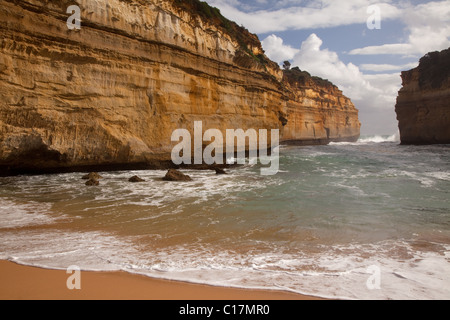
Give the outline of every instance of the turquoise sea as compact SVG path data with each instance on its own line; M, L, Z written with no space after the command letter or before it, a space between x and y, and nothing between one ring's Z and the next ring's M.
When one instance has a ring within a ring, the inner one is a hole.
M0 258L28 265L64 269L75 264L83 270L122 270L154 277L223 286L285 290L324 297L350 299L450 299L450 145L420 146L401 146L395 137L362 137L357 143L333 143L327 146L296 147L280 146L280 172L273 176L261 176L258 164L231 169L227 175L217 175L212 171L183 171L193 178L192 182L173 183L162 181L165 171L136 171L100 172L103 177L98 187L86 187L80 173L7 177L0 178ZM138 175L147 182L134 184L127 181L132 175Z

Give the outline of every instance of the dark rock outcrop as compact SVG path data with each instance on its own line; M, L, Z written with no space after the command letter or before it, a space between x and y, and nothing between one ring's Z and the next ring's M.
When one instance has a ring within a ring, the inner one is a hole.
M99 181L95 179L90 179L84 184L87 186L99 186Z
M92 172L88 174L87 174L82 177L82 179L87 180L98 180L104 178L96 172Z
M192 181L191 177L187 175L186 175L179 171L175 169L170 169L167 173L163 179L165 181L178 181L183 182Z
M224 175L228 173L223 169L218 167L214 167L213 170L215 170L216 174L219 175Z
M132 177L127 181L134 183L143 182L145 182L145 180L137 176L134 176Z

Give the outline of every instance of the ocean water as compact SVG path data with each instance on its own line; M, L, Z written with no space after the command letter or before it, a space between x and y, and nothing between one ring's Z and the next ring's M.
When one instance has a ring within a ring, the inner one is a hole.
M212 171L185 171L193 178L193 182L173 183L161 181L166 171L137 171L103 172L100 187L86 187L80 173L0 178L0 258L24 264L59 269L77 265L83 270L121 270L159 278L233 287L276 289L330 298L355 299L450 299L450 145L402 146L392 137L362 137L357 143L336 143L326 146L298 147L280 146L280 172L273 176L261 176L258 163L230 170L228 175L217 175ZM144 178L147 182L135 184L127 182L133 174Z

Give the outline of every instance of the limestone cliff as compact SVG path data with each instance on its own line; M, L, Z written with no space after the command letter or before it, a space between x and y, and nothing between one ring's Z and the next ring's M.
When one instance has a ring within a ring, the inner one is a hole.
M450 48L440 52L433 52L428 54L421 59L418 67L409 71L402 72L403 87L399 92L396 107L397 118L399 122L400 136L402 144L446 144L450 143Z
M192 131L194 121L203 121L203 129L280 129L281 141L303 141L307 143L326 143L333 140L357 140L360 126L356 108L335 86L309 78L301 81L292 74L287 74L265 56L258 38L220 15L219 11L195 0L73 0L50 1L42 0L0 0L0 173L35 172L78 170L91 166L145 167L170 164L171 134L175 129L184 128ZM69 30L66 24L68 17L67 8L75 3L81 10L81 30Z
M289 99L286 104L287 116L287 123L283 130L283 141L294 144L322 144L331 142L356 141L360 135L360 123L358 119L358 111L349 98L345 97L337 87L328 81L317 77L313 77L307 72L294 67L293 69L284 72L283 84L287 86Z

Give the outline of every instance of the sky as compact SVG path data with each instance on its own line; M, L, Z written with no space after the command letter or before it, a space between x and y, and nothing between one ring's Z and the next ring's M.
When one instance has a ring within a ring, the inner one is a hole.
M207 3L220 9L224 16L247 28L251 32L257 34L268 57L281 65L288 59L293 67L297 66L302 70L331 81L341 89L345 95L351 99L360 112L361 130L362 135L390 135L398 133L398 125L395 112L395 105L398 92L401 87L401 72L417 67L420 58L429 52L450 48L450 0L438 1L400 0L219 0L206 0Z

